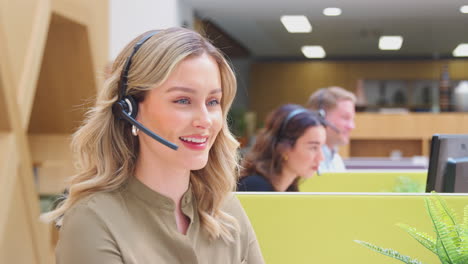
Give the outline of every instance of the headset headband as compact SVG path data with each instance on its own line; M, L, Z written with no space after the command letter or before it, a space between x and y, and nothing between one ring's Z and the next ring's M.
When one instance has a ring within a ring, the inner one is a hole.
M128 56L121 73L119 84L119 100L123 99L125 96L128 83L128 75L133 57L143 44L150 38L154 35L160 31L152 31L146 35L140 40L136 43L131 54Z

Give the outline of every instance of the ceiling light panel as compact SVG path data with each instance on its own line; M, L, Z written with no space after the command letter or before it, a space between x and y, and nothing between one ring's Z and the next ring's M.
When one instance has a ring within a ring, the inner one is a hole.
M455 57L468 57L468 43L461 43L454 49L452 55Z
M312 27L309 21L306 16L300 15L284 15L286 16L281 16L280 20L288 32L293 33L308 33L312 31Z
M332 7L328 7L330 8L326 8L323 10L323 14L326 16L337 16L341 15L342 11L340 8Z
M403 41L403 37L401 36L381 36L379 39L379 49L382 50L398 50L401 48Z
M466 14L468 14L468 5L465 5L460 7L460 12Z
M303 46L301 49L302 52L306 58L324 58L326 55L325 51L322 46L314 45L310 45L312 46Z

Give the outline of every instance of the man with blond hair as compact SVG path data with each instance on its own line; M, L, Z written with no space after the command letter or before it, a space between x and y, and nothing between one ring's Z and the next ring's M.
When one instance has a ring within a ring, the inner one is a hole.
M355 128L354 117L355 119L355 110L356 96L351 92L339 87L320 88L310 96L306 106L310 109L316 111L325 119L328 124L326 131L326 143L323 147L323 151L325 159L320 163L319 172L344 172L346 169L342 159L338 152L339 147L344 145L349 144L351 131Z

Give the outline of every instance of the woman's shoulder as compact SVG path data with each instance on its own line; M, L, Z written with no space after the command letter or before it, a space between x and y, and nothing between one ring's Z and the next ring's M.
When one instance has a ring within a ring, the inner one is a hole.
M114 192L99 192L81 199L65 212L62 222L59 229L60 233L56 248L56 256L60 263L103 263L100 258L103 256L103 249L110 255L120 257L120 253L115 246L116 234L124 229L122 223L125 223L125 217L122 217L124 212L119 204L119 199Z
M274 191L274 189L271 183L265 177L258 174L253 174L241 178L238 183L237 186L237 190L240 191Z
M116 191L110 192L98 192L90 195L76 202L64 215L63 225L71 224L74 222L85 222L89 224L93 222L105 222L113 218L122 211L123 201L120 193Z

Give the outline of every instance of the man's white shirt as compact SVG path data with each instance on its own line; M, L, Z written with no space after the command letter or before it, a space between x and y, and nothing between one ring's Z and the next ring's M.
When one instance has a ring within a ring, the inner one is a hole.
M343 160L337 151L337 148L333 149L330 149L327 145L323 145L322 150L324 155L324 159L320 164L318 169L319 173L330 172L345 172L346 170L345 164L344 164Z

